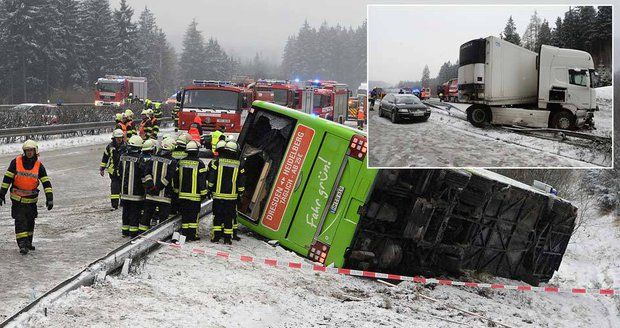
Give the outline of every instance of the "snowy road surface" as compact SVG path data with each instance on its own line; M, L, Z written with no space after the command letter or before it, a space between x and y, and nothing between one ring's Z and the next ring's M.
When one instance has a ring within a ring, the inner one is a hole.
M453 109L451 115L444 111L433 108L431 118L426 122L393 124L386 118L379 117L378 110L371 111L369 117L369 166L374 167L464 167L468 166L481 167L591 167L611 165L611 153L603 152L597 150L505 131L494 128L486 129L476 128L463 119L464 114ZM595 134L610 136L611 132L610 120L611 116L611 103L600 103L601 112L597 112L602 126ZM463 104L454 104L463 110L469 105Z
M272 247L265 242L244 234L242 241L230 247L203 241L193 243L183 250L161 248L135 267L135 272L127 277L107 276L105 283L72 291L48 309L47 317L38 314L29 324L48 327L80 326L150 327L159 326L199 327L344 327L457 327L459 322L469 327L486 327L493 326L480 319L460 313L448 306L455 306L487 317L513 327L617 327L620 323L614 299L610 297L527 293L512 291L466 289L448 286L424 287L407 282L391 287L370 279L309 272L228 261L210 256L190 254L191 247L223 251L262 258L275 258L285 261L304 261L296 255L279 247ZM518 282L499 278L478 276L482 281L514 284ZM201 220L200 235L204 237L209 229L211 218ZM417 297L418 293L437 299L438 303ZM568 251L576 251L573 244Z
M10 201L7 195L7 205L0 208L0 257L3 261L0 270L0 322L57 284L71 276L93 261L127 241L120 236L120 211L110 212L109 195L109 176L101 177L98 173L99 162L105 144L100 144L59 150L47 151L43 149L41 159L46 168L52 182L54 193L54 207L50 212L44 208L45 200L44 196L39 199L39 216L36 222L33 245L38 248L25 256L19 254L15 241L14 222L10 214ZM17 154L0 156L0 172L3 176L9 163Z

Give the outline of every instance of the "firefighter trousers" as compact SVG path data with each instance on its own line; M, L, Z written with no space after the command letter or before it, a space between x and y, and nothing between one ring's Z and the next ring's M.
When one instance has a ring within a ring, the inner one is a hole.
M169 214L170 210L170 204L163 202L159 202L151 200L146 200L144 204L144 208L142 217L140 222L139 229L141 233L148 230L152 226L164 221L168 219Z
M233 222L236 222L236 209L237 201L233 200L213 199L213 203L212 205L214 218L213 222L212 239L217 242L222 236L226 240L230 240L233 236L234 229L233 228Z
M124 236L136 237L139 233L139 226L143 204L143 201L137 201L123 200L122 225L122 232Z
M111 182L110 187L110 196L111 204L112 208L117 209L119 205L120 198L120 194L122 181L120 176L116 176L110 175Z
M20 202L14 201L11 208L11 214L15 222L15 231L17 244L19 248L32 246L33 235L35 224L35 220L38 215L37 207L36 203L25 204Z
M182 216L181 232L189 241L198 239L198 224L200 212L201 202L199 201L193 201L182 199L178 199L178 210Z

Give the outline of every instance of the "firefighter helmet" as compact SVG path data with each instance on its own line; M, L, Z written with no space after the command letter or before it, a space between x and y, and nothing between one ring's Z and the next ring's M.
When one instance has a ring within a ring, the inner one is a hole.
M174 150L175 146L175 143L173 138L169 137L168 138L164 138L162 141L161 146L162 149L170 151Z
M137 135L133 135L129 140L128 145L134 147L142 147L143 141L141 137Z
M176 140L176 144L179 145L186 146L189 140L191 140L192 139L187 137L190 135L183 133L179 135Z
M141 115L148 115L148 111L149 110L146 109L142 110Z
M142 151L150 151L154 150L154 149L156 145L154 140L152 139L146 139L142 144Z
M129 93L129 97L133 97L133 93Z
M225 148L226 145L226 141L225 140L221 140L217 142L216 146L216 150L220 149Z
M115 116L115 120L120 121L122 120L123 116L124 115L120 113L116 113Z
M23 151L25 151L31 149L35 149L36 153L38 153L38 146L36 142L33 140L29 139L25 141L22 147Z
M189 140L191 141L187 142L186 149L187 152L195 151L196 153L199 149L199 143L193 140Z
M153 110L149 108L149 109L146 110L146 113L148 116L152 116L154 112L153 111Z
M235 141L231 140L230 140L225 143L225 149L236 152L237 150L238 152L238 145Z
M115 129L112 134L112 138L123 138L124 136L124 131L123 133L122 129Z
M127 109L125 112L126 117L130 119L132 119L134 114L132 110L131 109Z

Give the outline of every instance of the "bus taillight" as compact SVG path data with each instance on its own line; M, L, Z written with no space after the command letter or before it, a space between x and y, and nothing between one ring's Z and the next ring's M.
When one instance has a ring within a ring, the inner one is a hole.
M311 259L322 264L324 264L327 256L329 252L329 245L327 245L319 241L314 241L307 256Z
M365 136L358 135L354 135L351 139L351 141L349 145L349 150L348 155L357 159L362 160L363 160L366 155L367 151L367 140Z

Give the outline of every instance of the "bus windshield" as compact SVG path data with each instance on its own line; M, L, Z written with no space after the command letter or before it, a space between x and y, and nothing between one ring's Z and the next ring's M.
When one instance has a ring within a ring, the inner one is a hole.
M240 94L234 91L222 90L187 90L184 95L183 102L183 108L198 108L224 110L238 110L240 107Z
M122 84L119 82L97 82L96 85L96 90L102 92L111 92L115 93L119 91L121 88Z
M278 89L274 89L273 92L273 102L279 105L287 106L287 90Z
M259 110L247 117L243 130L239 138L239 144L243 146L241 157L245 159L246 182L245 191L241 199L238 211L256 223L260 219L269 193L268 187L272 186L290 139L296 124L296 119L279 115L266 111Z

